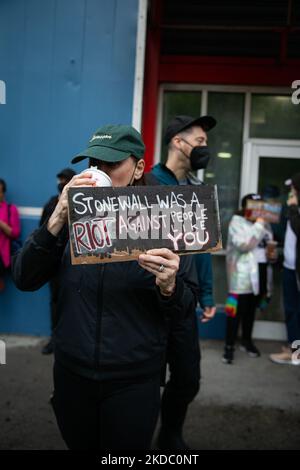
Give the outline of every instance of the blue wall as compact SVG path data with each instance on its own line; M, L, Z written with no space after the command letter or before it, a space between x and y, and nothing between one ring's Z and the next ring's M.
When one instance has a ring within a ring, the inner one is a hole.
M0 79L6 83L6 105L0 105L0 176L8 182L7 199L19 206L40 207L56 192L56 175L59 170L69 165L72 156L84 148L92 132L99 126L109 123L131 123L131 113L133 96L138 0L0 0ZM36 293L20 293L9 281L6 291L0 294L0 332L49 333L48 287ZM26 237L38 224L38 219L22 218L22 238ZM79 171L83 168L83 164L75 167Z

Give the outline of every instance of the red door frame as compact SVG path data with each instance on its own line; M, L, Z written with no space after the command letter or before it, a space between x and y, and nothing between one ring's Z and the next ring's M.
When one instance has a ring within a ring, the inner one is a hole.
M299 78L300 60L286 59L286 54L281 53L280 59L274 59L222 57L166 56L160 55L161 33L161 22L162 4L161 0L152 0L147 32L143 109L142 129L144 141L146 145L146 170L150 169L153 164L159 86L163 83L195 83L229 85L270 86L277 86L290 87L292 82Z
M146 147L146 152L145 156L146 164L146 172L151 168L153 162L155 139L155 126L157 115L157 106L159 86L160 47L161 39L161 32L160 27L162 12L162 2L159 0L152 0L150 12L148 19L148 23L146 39L146 47L143 102L142 131L143 137Z

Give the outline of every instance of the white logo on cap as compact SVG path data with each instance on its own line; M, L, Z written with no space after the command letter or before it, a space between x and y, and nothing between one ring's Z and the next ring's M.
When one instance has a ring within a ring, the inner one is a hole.
M112 137L113 136L109 135L105 134L107 135L94 135L90 141L91 143L93 140L100 139L112 139Z

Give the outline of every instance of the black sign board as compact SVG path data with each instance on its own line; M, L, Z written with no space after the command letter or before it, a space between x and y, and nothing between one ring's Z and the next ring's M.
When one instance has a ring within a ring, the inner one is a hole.
M69 212L69 224L72 259L72 264L96 263L133 260L146 251L155 248L167 248L179 254L186 254L216 251L222 249L218 204L216 187L212 185L198 185L196 186L143 186L114 188L110 187L88 187L70 188L68 192Z

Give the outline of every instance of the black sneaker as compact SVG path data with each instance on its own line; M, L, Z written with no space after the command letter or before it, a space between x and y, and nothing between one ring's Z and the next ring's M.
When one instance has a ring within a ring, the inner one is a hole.
M233 362L234 358L234 348L235 347L226 345L224 349L224 353L222 358L222 362L227 364L231 364Z
M249 356L250 357L255 358L261 356L260 352L252 342L247 342L243 341L240 346L240 350L247 353Z

